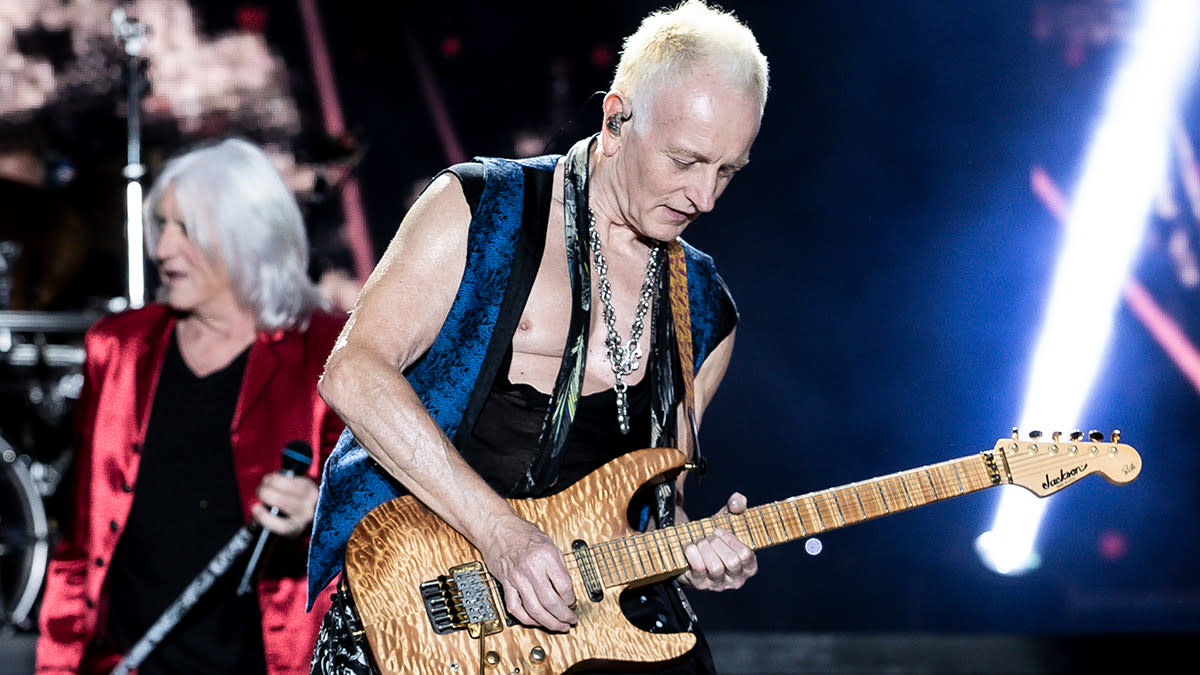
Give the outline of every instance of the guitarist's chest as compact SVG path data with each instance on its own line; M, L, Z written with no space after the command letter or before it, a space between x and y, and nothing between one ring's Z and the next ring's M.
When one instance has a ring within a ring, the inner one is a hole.
M512 383L528 384L545 394L552 390L561 366L571 331L573 293L564 247L559 236L559 242L549 241L512 340L513 357L508 377ZM590 281L592 305L589 314L586 359L584 367L583 395L612 388L615 380L606 345L608 334L604 303L601 297L597 276L594 272ZM629 342L638 310L642 279L633 275L610 273L609 280L612 323L623 344ZM652 311L641 313L642 330L638 342L643 355L639 360L639 367L623 380L631 386L643 378L652 332Z

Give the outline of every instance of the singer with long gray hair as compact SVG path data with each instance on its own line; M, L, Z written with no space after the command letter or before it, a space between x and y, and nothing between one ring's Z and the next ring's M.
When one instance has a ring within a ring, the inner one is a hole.
M317 379L345 319L326 312L321 297L307 276L308 246L298 205L265 153L248 142L233 139L187 152L166 163L145 200L146 245L161 282L157 303L98 320L86 335L85 385L77 408L75 472L70 520L49 566L37 648L37 673L108 673L234 535L255 522L275 538L250 571L253 593L235 592L251 557L249 552L217 581L141 662L139 673L304 673L327 602L306 613L305 546L314 513L320 471L342 424L316 393ZM319 451L307 473L280 472L282 450L299 442Z

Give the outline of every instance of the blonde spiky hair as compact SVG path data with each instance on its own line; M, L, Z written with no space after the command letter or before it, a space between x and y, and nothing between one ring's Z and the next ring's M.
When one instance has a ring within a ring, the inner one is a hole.
M760 104L760 112L766 101L769 87L769 72L767 60L759 49L757 41L751 30L731 13L708 5L702 0L687 0L673 9L659 10L646 17L635 32L625 39L620 59L610 90L619 91L630 100L637 113L633 121L635 125L644 124L651 96L639 94L652 92L670 80L686 75L696 63L711 63L722 67L730 82L754 93Z

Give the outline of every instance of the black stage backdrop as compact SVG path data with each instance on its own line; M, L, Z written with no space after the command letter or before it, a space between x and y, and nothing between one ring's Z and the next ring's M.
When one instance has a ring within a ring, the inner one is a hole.
M1030 171L1038 165L1067 190L1079 169L1119 45L1088 45L1073 53L1061 36L1035 37L1035 19L1074 3L1000 0L909 2L731 2L724 3L751 25L772 65L772 91L751 164L686 237L715 257L742 313L735 356L701 433L712 471L687 496L692 514L711 514L735 488L759 503L988 449L1016 423L1060 238L1060 225L1030 190ZM821 555L809 556L799 542L760 553L760 574L738 593L692 594L698 612L711 630L788 631L1193 632L1200 628L1200 588L1193 572L1197 551L1197 393L1128 309L1122 306L1111 351L1082 423L1106 431L1119 427L1146 464L1136 483L1118 488L1094 477L1052 498L1040 539L1042 567L1020 578L1001 577L984 568L974 550L975 537L989 527L999 495L995 490L826 534ZM368 148L359 173L376 256L390 238L416 188L450 161L435 129L410 45L428 65L458 142L467 155L513 155L519 133L556 152L600 126L599 96L610 78L620 41L656 3L639 1L480 3L449 1L430 3L320 2L347 125ZM268 37L286 58L311 131L318 120L299 19L292 2L258 2L269 11ZM1147 244L1137 274L1184 328L1196 325L1195 293L1175 284L1161 249ZM237 2L194 3L213 32L232 24ZM1197 139L1196 96L1193 89L1184 118ZM1079 316L1080 330L1102 329L1107 318Z

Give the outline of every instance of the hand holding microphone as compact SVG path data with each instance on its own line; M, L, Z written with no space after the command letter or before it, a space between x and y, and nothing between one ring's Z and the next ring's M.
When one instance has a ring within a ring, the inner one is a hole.
M251 583L271 534L294 538L307 530L314 516L318 490L317 486L306 474L312 460L312 448L302 441L291 441L283 450L280 471L266 476L258 488L257 494L261 502L252 506L252 517L263 528L237 590L239 596L251 591Z
M234 535L187 586L182 593L157 619L112 671L110 675L130 675L212 587L216 580L223 577L246 550L258 529L258 539L236 594L243 595L251 590L251 582L270 534L274 532L294 537L307 528L314 515L318 488L306 474L313 458L312 447L302 441L292 441L284 448L280 472L265 477L258 490L259 497L265 502L274 504L270 509L258 503L253 508L255 522L242 526Z

